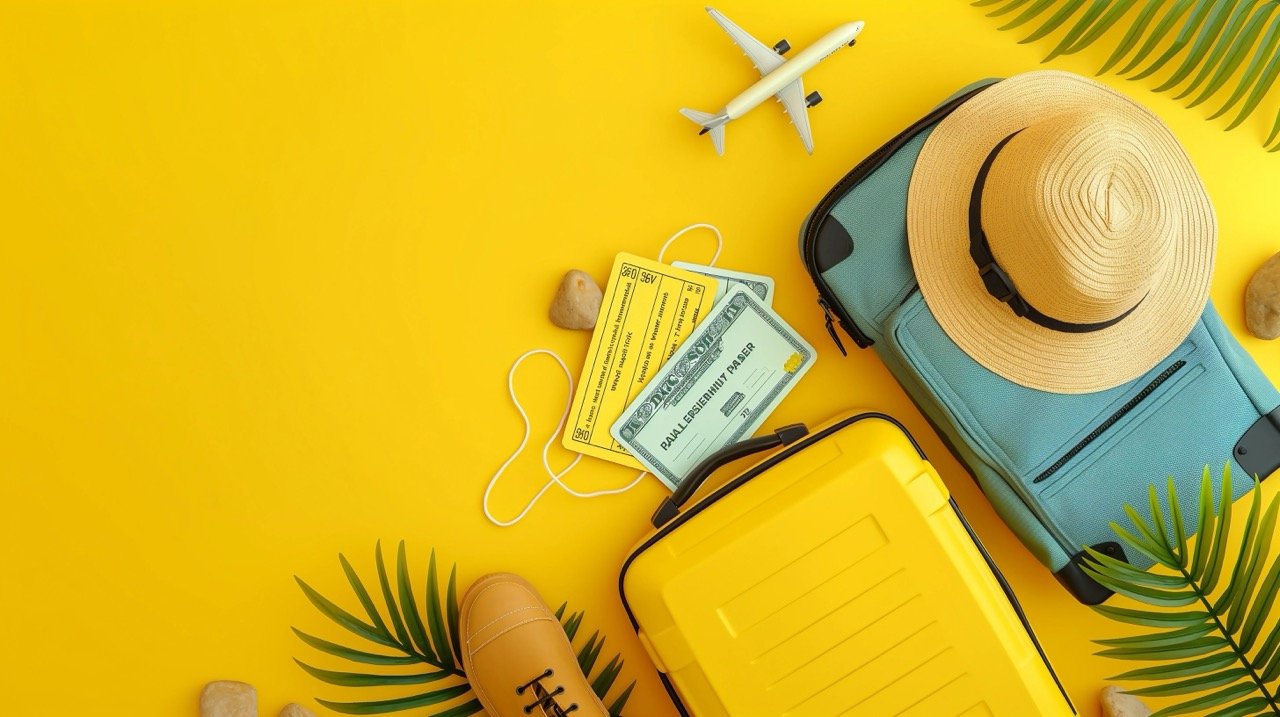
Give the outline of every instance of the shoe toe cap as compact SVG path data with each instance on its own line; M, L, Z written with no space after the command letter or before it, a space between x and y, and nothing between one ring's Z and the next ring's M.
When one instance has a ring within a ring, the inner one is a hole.
M555 619L531 585L519 577L499 574L484 578L477 583L467 601L466 620L463 630L472 651L479 649L483 644L494 639L514 627L541 618Z

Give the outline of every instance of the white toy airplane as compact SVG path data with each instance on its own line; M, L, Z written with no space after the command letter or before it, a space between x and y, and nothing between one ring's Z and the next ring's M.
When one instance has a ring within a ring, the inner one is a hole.
M860 21L841 25L787 61L781 56L791 48L785 38L770 48L747 33L714 8L706 7L707 11L751 60L762 76L760 80L729 102L718 115L685 108L679 109L682 114L702 127L700 134L710 133L717 154L724 155L724 125L742 116L773 95L783 104L807 151L812 154L813 142L806 110L822 101L821 95L816 91L805 96L801 78L802 74L844 46L853 46L865 23Z

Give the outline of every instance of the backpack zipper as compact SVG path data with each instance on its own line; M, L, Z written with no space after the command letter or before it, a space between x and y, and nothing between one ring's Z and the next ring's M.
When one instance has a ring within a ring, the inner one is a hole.
M1089 445L1101 436L1124 416L1135 408L1165 382L1186 365L1186 360L1178 360L1160 373L1146 386L1080 441L1035 478L1032 483L1040 483L1056 473Z
M815 257L817 230L836 202L866 176L879 167L894 153L926 127L938 121L963 103L991 85L984 85L953 99L938 107L908 127L856 165L820 200L803 229L802 246L803 261L819 295L818 302L824 313L824 322L829 334L842 354L847 356L847 352L834 327L837 322L859 348L867 348L875 342L861 330L830 289L818 270Z
M823 310L825 327L828 333L843 356L847 356L847 351L834 327L831 308L824 297L820 295L818 299L818 303ZM865 348L860 343L859 348ZM848 332L847 326L845 331Z

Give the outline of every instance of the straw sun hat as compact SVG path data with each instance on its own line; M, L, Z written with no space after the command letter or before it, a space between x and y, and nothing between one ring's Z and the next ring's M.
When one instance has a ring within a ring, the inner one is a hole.
M923 146L910 183L907 212L910 253L924 299L946 334L978 363L1017 384L1058 393L1084 393L1107 389L1138 378L1183 342L1207 303L1217 229L1210 201L1187 156L1169 130L1151 112L1103 84L1066 72L1036 71L1008 78L978 93L940 121Z

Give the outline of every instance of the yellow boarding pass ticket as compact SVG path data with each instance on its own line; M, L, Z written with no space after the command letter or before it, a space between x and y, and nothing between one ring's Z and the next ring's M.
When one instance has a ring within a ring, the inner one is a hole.
M616 258L608 280L583 369L576 390L563 439L566 449L640 469L645 468L610 435L611 426L712 307L717 289L717 279L623 252Z

